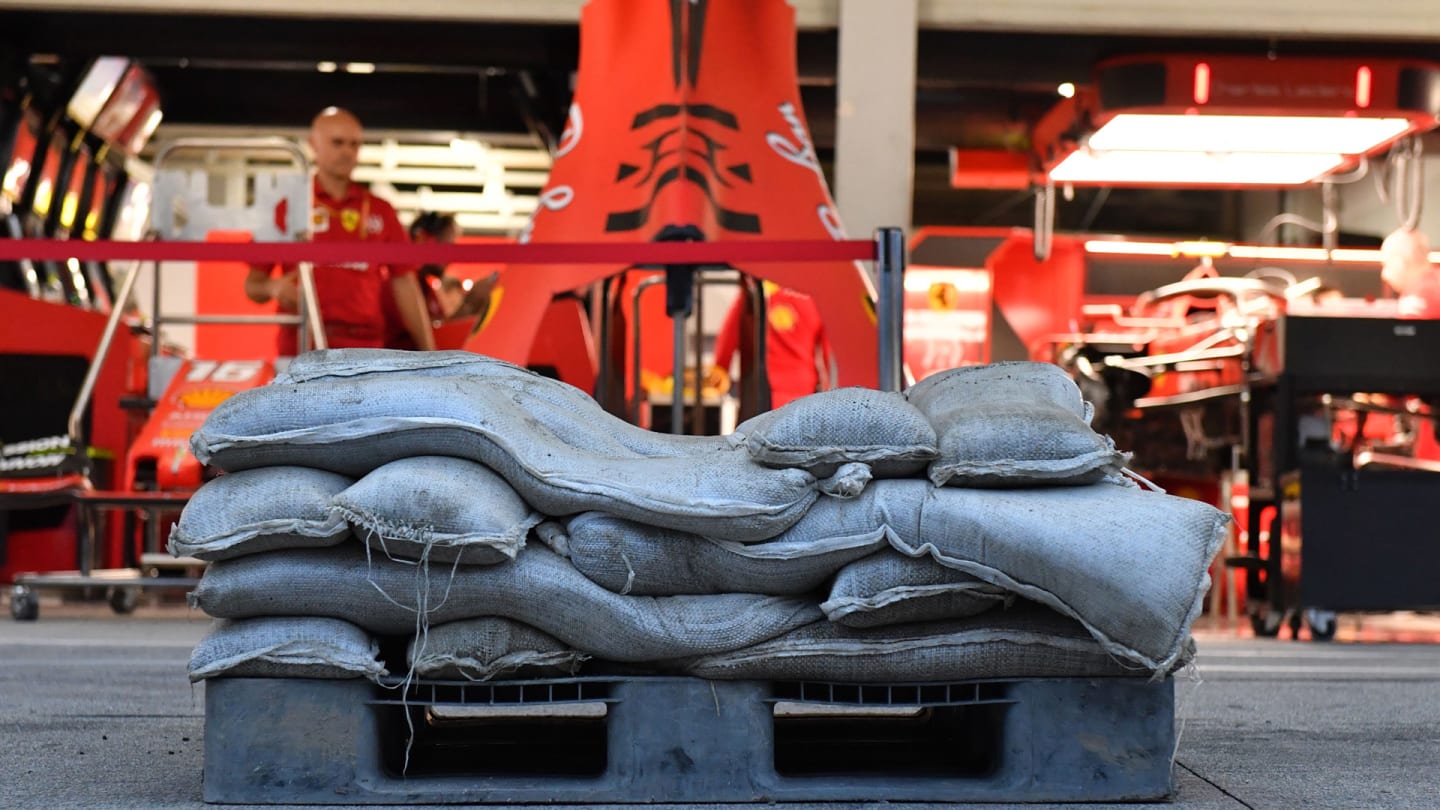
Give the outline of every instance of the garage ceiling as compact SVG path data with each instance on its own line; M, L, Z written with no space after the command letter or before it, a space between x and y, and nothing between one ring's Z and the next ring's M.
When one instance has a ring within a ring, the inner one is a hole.
M523 3L479 3L448 0L349 0L343 17L309 17L337 4L301 0L210 0L206 13L174 12L197 4L172 2L0 2L0 47L12 55L52 54L78 71L95 54L121 54L140 59L154 72L164 95L167 125L285 127L303 125L321 105L336 104L354 109L371 130L489 133L504 141L541 143L561 128L578 55L578 0L528 0ZM1095 61L1120 54L1165 51L1400 55L1440 61L1440 18L1423 2L1379 2L1361 20L1350 3L1309 2L1307 15L1283 15L1295 0L1272 4L1148 2L1077 4L1064 0L1033 0L992 4L922 1L917 59L915 223L1026 225L1032 216L1025 194L949 189L947 151L950 146L989 147L1021 143L1027 126L1054 103L1060 82L1085 82ZM1219 191L1082 191L1059 207L1059 226L1148 233L1228 235L1236 228L1235 195ZM833 149L837 36L833 0L798 0L798 59L805 110L823 159ZM374 64L374 73L318 72L319 62ZM1284 35L1241 34L1239 19L1247 31L1289 31ZM1143 25L1170 35L1133 33ZM1178 29L1225 36L1176 35Z

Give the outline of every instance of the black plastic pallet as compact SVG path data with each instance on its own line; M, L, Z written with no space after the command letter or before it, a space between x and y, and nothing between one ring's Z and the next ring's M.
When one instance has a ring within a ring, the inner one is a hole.
M204 795L206 802L247 804L638 803L814 801L1126 801L1163 799L1171 794L1174 743L1173 683L1133 678L1002 680L947 684L854 685L807 682L712 681L671 677L599 677L495 683L420 682L416 683L242 678L210 680L206 688Z

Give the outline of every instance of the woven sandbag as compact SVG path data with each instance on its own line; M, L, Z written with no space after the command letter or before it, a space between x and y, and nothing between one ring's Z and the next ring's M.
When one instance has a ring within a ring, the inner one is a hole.
M864 629L851 628L829 622L810 625L752 647L681 662L679 668L691 675L712 679L818 680L862 683L952 681L998 678L1149 676L1150 671L1115 660L1077 623L1043 608L1018 606L964 619Z
M889 493L880 496L890 510L919 511L918 531L891 535L892 547L911 556L928 555L936 561L1043 604L1081 621L1112 654L1157 670L1167 669L1178 659L1209 586L1208 568L1222 541L1229 516L1199 501L1110 484L1040 489L980 490L948 487L930 488L922 481L890 481Z
M772 411L757 416L737 426L731 443L744 443L752 458L768 466L805 468L820 477L829 476L839 464L850 462L870 463L876 477L903 477L920 472L938 455L935 430L923 414L898 393L854 387L847 387L804 396Z
M483 617L456 621L430 628L423 638L411 640L406 657L416 676L435 679L487 680L517 677L557 677L575 674L589 656L568 646L554 638L522 623L500 617Z
M929 478L937 485L996 487L1095 483L1117 474L1127 459L1108 437L1096 433L1089 424L1093 412L1075 384L1058 365L1030 362L1006 362L948 370L924 379L907 390L906 396L934 426L938 439L939 458L929 464Z
M922 478L874 481L856 500L826 500L778 539L794 542L877 530L889 538L892 547L912 557L928 555L938 562L1080 620L1110 653L1156 670L1167 668L1177 659L1209 585L1208 566L1223 539L1227 515L1198 501L1114 485L989 490L933 486ZM822 504L827 508L823 515L814 515Z
M189 556L204 560L219 560L250 553L285 548L320 547L338 544L351 534L345 520L329 514L330 499L353 483L351 479L331 472L303 467L286 466L243 471L220 476L203 484L188 501L169 538L168 549L177 557Z
M963 572L943 566L927 558L912 558L889 549L849 564L839 571L832 583L828 599L820 606L830 620L851 627L874 627L924 621L961 618L979 614L1011 601L1011 596L1004 590Z
M870 475L865 465L847 465L823 483L802 470L766 468L752 461L744 451L720 446L689 456L644 457L602 438L612 418L597 407L587 419L525 393L471 379L385 376L264 387L243 392L221 404L191 438L197 458L230 471L297 461L359 477L392 460L421 455L443 455L477 460L503 476L532 506L548 515L565 515L600 509L645 523L736 541L758 541L778 534L801 517L822 490L840 496L858 494Z
M881 533L823 538L814 542L790 542L780 539L751 544L705 538L681 532L648 526L594 511L571 519L564 543L572 563L585 576L608 590L623 594L656 595L739 593L798 595L817 589L845 564L871 554L887 544Z
M426 627L480 616L501 616L528 624L582 651L613 661L651 661L734 649L764 640L824 617L812 601L743 594L655 598L616 595L590 582L569 563L540 544L528 547L511 563L492 566L419 566L391 561L356 544L331 549L251 555L211 565L190 598L193 605L221 619L274 615L328 616L344 619L379 635L406 634L421 635Z
M423 352L388 349L367 349L343 348L309 351L293 358L285 370L275 376L274 383L284 384L398 373L432 373L438 376L447 374L449 369L455 369L457 374L483 374L488 368L526 374L535 374L520 366L495 358L466 351L452 350Z
M193 651L189 664L189 677L192 682L218 677L252 677L346 679L365 677L373 680L387 673L379 658L379 644L368 633L348 622L332 618L283 616L236 620L218 620Z
M726 445L725 437L674 435L647 430L615 417L599 408L590 396L576 387L502 360L465 351L437 351L417 352L383 349L332 349L306 353L298 357L272 382L282 384L362 378L409 376L463 378L517 391L582 419L593 436L567 437L572 441L604 441L606 445L623 448L630 453L646 456L690 455Z
M331 508L349 523L356 536L391 557L413 560L425 559L470 564L492 564L512 560L524 545L528 531L544 518L529 507L503 478L474 461L440 456L423 456L393 461L376 469L335 497Z

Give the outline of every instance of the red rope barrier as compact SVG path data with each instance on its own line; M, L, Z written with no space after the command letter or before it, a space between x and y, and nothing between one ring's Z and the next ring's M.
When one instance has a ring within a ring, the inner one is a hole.
M325 265L360 262L378 264L446 264L462 262L521 264L723 265L744 262L808 262L874 260L875 244L864 240L826 241L822 240L695 242L413 245L406 243L241 243L84 241L78 240L0 239L0 260L64 261L72 258L83 261L215 261L254 264L293 264L304 261Z

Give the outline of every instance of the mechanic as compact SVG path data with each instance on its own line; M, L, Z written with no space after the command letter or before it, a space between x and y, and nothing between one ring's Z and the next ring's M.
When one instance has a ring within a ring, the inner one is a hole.
M448 275L444 264L427 264L417 271L416 277L426 308L426 315L437 329L447 320L482 316L488 308L491 293L498 277L498 271L476 281L464 280ZM460 229L454 215L435 212L421 212L411 224L409 231L411 241L417 244L453 244L458 240ZM413 349L416 344L400 318L395 296L387 289L382 297L386 331L386 348Z
M391 205L351 180L364 137L359 119L348 111L331 106L320 112L312 122L308 138L316 170L313 184L312 227L315 242L408 242L406 234ZM318 266L314 268L316 295L328 345L332 348L379 348L385 344L382 292L387 283L393 293L398 316L417 349L434 349L435 343L414 266L399 265L387 267L360 262ZM245 282L245 294L258 304L276 300L282 312L298 311L298 277L295 269L286 267L277 277L273 266L252 266ZM280 330L279 355L292 357L297 351L297 331L289 328Z
M1424 234L1412 229L1400 228L1384 239L1380 250L1382 263L1381 276L1384 283L1399 295L1399 317L1426 319L1440 318L1440 274L1429 259L1430 245Z
M765 281L763 285L766 298L766 374L770 384L772 408L777 408L800 397L828 388L831 351L819 311L810 297ZM715 344L714 363L707 373L706 386L723 390L728 387L729 371L738 343L740 320L746 296L739 295L727 313Z

